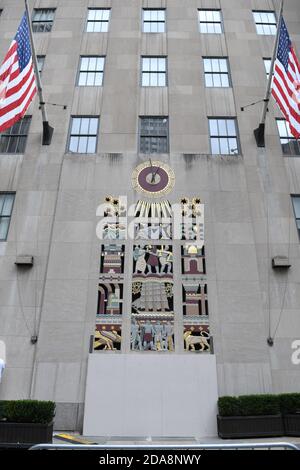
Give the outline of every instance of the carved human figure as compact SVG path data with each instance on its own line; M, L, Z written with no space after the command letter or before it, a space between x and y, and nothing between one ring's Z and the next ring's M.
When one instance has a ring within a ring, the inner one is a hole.
M157 253L157 247L155 246L149 246L147 251L149 255L148 258L147 262L148 272L153 272L153 268L152 270L153 267L155 271L157 273L159 273L159 261Z
M164 328L160 321L158 321L154 326L154 349L157 350L161 350L162 348L162 341Z
M136 350L137 349L141 351L143 349L142 346L141 335L140 328L135 318L132 319L131 328L131 346L132 350Z
M166 247L161 250L160 249L159 255L160 253L159 259L161 266L161 271L159 272L164 273L165 271L165 267L167 273L171 273L172 272L173 260L173 255L171 251L169 246L166 246Z
M173 325L169 322L167 322L164 326L164 333L166 337L167 341L167 345L169 350L172 351L174 350L174 345L173 336L174 332Z
M144 324L143 331L143 348L144 350L148 350L150 347L150 350L154 350L154 344L153 340L154 334L154 330L152 325L149 320Z
M145 273L146 265L145 254L145 250L137 246L136 246L133 253L133 257L134 261L136 261L135 269L135 273L136 273L140 272L144 274Z

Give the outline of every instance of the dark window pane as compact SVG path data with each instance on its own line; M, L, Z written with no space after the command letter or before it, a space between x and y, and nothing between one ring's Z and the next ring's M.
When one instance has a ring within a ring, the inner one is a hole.
M5 136L2 135L0 139L0 153L7 153L7 148L9 137Z
M1 216L9 216L11 215L14 199L14 194L5 194L4 197L4 201L1 212Z
M17 153L24 153L25 151L26 142L27 138L24 136L22 136L18 138Z
M9 140L9 142L7 152L10 153L17 153L17 149L18 137L11 137Z
M1 241L5 241L7 238L8 231L10 218L2 218L1 216L0 221L0 239Z
M290 141L291 147L291 153L294 155L299 155L299 145L297 140L295 139L294 139Z

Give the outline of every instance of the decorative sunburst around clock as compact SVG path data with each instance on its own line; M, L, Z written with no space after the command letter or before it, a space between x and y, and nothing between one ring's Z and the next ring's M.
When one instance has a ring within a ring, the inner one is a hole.
M173 189L175 182L175 175L172 169L167 165L162 162L158 161L154 161L150 160L139 165L133 172L132 176L132 180L133 188L137 191L148 196L153 197L160 197L168 193Z

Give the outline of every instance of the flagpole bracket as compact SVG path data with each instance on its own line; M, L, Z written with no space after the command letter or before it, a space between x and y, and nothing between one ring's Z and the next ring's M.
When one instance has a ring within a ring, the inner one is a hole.
M47 145L47 146L51 145L52 137L54 132L54 128L50 126L48 121L43 121L43 132L42 145Z
M258 128L254 130L254 134L257 146L257 147L262 148L266 147L265 146L265 123L260 123Z

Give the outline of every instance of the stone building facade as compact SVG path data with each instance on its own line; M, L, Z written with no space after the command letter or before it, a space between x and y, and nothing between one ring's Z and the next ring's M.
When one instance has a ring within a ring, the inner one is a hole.
M4 227L5 212L0 213L3 237L0 246L0 339L6 343L6 367L0 387L0 399L36 398L54 400L57 404L56 428L81 429L85 415L87 432L121 435L108 423L111 417L123 415L123 434L145 433L145 426L131 417L146 410L144 420L150 423L154 407L163 418L158 428L149 424L151 434L180 435L180 424L172 422L181 396L196 409L199 393L201 397L198 420L205 405L211 410L206 429L192 428L192 434L212 434L217 395L299 391L300 382L299 364L291 359L300 336L300 251L296 217L300 218L300 146L285 133L281 113L273 101L269 105L266 130L266 148L257 148L253 134L260 118L262 104L241 108L264 98L267 80L266 71L272 54L279 2L270 0L30 0L35 39L50 124L55 128L51 146L41 146L41 119L37 98L27 114L31 119L13 136L0 138L0 196L8 208L9 224ZM20 0L0 0L0 57L4 57L25 8ZM300 54L300 1L286 0L284 15L291 38ZM103 407L95 411L97 399L110 410L101 428L93 424L93 412L100 420ZM291 268L277 270L272 268L272 257L287 256ZM174 218L174 204L181 218L189 214L188 228L175 237L173 232L184 222ZM15 265L18 255L34 256L33 266ZM153 226L139 219L150 216L158 218ZM133 225L133 237L126 236L128 221ZM166 411L164 392L171 403ZM183 428L182 434L188 434L188 423ZM122 414L127 405L132 414Z

